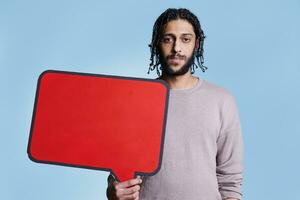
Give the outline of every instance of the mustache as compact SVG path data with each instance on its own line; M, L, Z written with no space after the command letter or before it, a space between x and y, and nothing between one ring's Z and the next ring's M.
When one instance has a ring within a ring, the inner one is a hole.
M174 54L172 55L167 56L167 59L175 59L173 58L180 59L184 59L187 57L179 54Z

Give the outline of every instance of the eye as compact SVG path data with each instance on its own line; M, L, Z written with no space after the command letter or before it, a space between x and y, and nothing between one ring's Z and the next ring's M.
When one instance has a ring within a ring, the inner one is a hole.
M170 37L164 37L162 41L164 42L162 43L172 43L173 41L174 40Z
M186 43L190 42L192 40L189 38L183 38L182 41Z

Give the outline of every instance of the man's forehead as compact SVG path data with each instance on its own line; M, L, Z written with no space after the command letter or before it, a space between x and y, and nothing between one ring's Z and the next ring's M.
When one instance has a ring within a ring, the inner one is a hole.
M176 19L178 20L172 20L165 24L162 35L164 36L169 35L189 35L194 36L195 34L194 29L191 23L186 20Z

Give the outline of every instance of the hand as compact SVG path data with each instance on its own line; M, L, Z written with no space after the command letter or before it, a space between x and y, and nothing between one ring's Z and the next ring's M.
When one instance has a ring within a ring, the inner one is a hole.
M111 187L108 191L108 199L111 200L137 200L139 199L139 195L140 185L142 182L142 180L140 176L137 176L137 178L128 180L123 182L114 181Z

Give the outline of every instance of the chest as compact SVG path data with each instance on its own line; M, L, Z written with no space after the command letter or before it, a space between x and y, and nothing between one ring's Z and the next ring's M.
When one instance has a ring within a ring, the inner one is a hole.
M218 103L213 100L209 101L204 98L189 98L170 100L167 117L166 133L165 138L165 146L171 151L178 151L179 147L184 150L191 149L191 150L195 149L199 150L206 151L210 149L216 149L216 143L221 125L220 112L219 108Z

